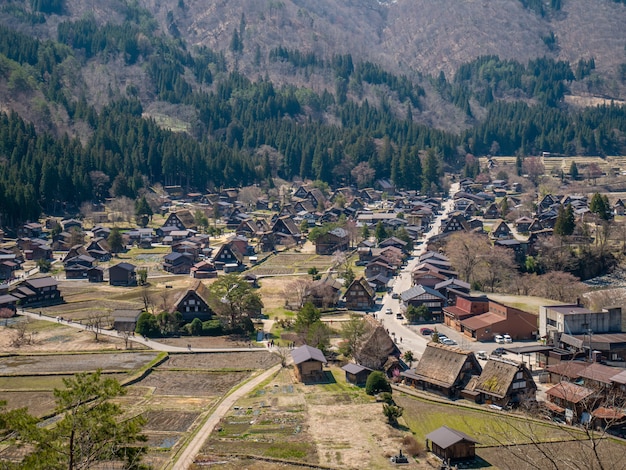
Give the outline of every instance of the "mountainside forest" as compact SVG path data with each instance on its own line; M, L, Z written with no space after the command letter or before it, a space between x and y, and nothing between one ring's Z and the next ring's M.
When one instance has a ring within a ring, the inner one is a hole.
M626 154L626 63L626 3L610 0L566 0L420 1L320 0L315 2L268 0L199 1L105 0L99 2L67 0L0 1L0 224L10 226L62 208L111 196L135 197L152 184L179 184L191 190L257 183L271 186L273 177L318 179L334 184L353 184L353 169L360 164L372 170L375 177L392 177L400 187L429 191L421 169L432 171L432 157L436 157L436 174L462 165L467 154L535 155L543 151L597 155ZM599 105L585 108L577 104L580 97L595 98Z

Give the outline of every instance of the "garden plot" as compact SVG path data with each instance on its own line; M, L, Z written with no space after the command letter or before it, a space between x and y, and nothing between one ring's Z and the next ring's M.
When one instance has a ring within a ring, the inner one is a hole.
M192 396L211 396L222 395L226 393L233 387L250 376L248 372L191 372L169 371L154 371L138 384L155 388L154 395L161 395Z
M37 355L4 357L0 358L0 375L30 375L60 373L71 373L100 370L106 371L120 370L129 371L139 369L157 357L158 353L152 352L140 352L138 353L116 353L61 355Z
M311 268L315 267L321 272L327 270L332 264L332 256L324 256L312 254L296 253L280 253L275 256L271 256L264 262L258 266L249 270L256 275L279 275L305 273Z
M0 400L3 400L7 402L7 409L9 410L26 407L32 415L40 417L48 414L54 409L55 405L54 397L52 391L0 391Z
M160 370L167 369L190 369L213 370L246 370L267 369L278 363L280 360L277 355L264 351L262 352L232 352L218 353L196 354L171 354L167 360L157 368Z
M168 433L181 433L187 431L192 425L198 417L200 413L194 412L188 412L177 410L151 410L141 414L146 418L147 422L142 429L146 432L162 431Z

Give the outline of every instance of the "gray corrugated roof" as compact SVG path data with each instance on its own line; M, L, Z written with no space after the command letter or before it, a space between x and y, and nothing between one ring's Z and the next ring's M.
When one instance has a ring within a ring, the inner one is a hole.
M342 367L342 370L351 374L357 374L363 371L368 370L372 370L368 368L358 364L352 363L348 363Z
M300 364L309 360L315 360L320 362L327 363L327 361L322 352L318 349L307 345L304 345L292 351L292 357L296 365Z
M445 449L463 440L475 443L479 443L471 437L459 431L449 428L445 425L426 435L426 439L427 439L434 443L439 447Z

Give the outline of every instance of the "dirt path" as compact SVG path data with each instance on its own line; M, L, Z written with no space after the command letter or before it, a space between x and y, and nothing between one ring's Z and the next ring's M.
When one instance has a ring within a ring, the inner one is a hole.
M186 447L174 463L167 467L168 469L185 470L191 466L205 441L212 432L215 427L237 401L280 370L281 365L279 364L266 371L249 381L229 395L221 402Z

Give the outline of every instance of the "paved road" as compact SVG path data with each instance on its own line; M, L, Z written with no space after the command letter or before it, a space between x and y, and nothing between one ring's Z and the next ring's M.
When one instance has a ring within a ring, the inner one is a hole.
M268 349L259 347L249 348L190 348L163 344L156 341L136 335L128 339L135 343L141 344L154 350L169 352L222 352L265 351ZM56 323L60 323L90 333L94 333L91 329L85 325L75 322L64 320L61 321L60 318L43 315L35 312L18 309L17 314L38 320L42 320ZM123 336L114 330L109 330L101 329L98 334L103 336L116 337L114 338L124 339Z
M169 468L179 470L188 469L193 463L202 446L215 427L237 401L250 392L260 384L277 373L281 369L280 363L247 382L222 400L204 424L174 463Z
M378 318L389 332L391 336L396 338L397 343L402 351L411 350L416 358L420 358L430 338L420 335L418 328L407 326L404 321L396 318L396 313L400 312L400 300L392 298L391 292L383 297L381 309L376 313ZM450 197L444 202L442 212L438 214L430 228L425 234L420 245L414 250L412 257L404 268L394 280L392 286L392 293L399 294L412 286L411 273L419 262L419 257L425 252L429 239L440 232L441 221L453 210L453 196L459 189L459 183L454 183L450 190ZM384 314L387 308L391 308L392 315Z

